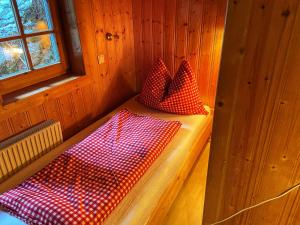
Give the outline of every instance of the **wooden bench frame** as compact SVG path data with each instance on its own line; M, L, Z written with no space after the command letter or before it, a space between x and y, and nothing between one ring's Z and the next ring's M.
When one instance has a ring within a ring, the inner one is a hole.
M166 216L172 205L190 173L195 163L202 153L211 135L212 127L212 113L210 116L210 121L205 128L203 135L200 136L195 144L193 145L192 150L189 156L184 163L180 171L177 175L176 178L169 187L165 190L163 195L161 196L160 200L148 221L147 225L163 225L164 220Z

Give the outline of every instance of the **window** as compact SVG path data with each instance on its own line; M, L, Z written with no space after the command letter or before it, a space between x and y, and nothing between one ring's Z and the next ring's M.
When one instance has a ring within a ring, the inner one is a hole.
M55 1L51 0L0 0L0 82L1 92L5 93L19 89L54 77L66 73L67 68L65 55L63 49L62 40Z

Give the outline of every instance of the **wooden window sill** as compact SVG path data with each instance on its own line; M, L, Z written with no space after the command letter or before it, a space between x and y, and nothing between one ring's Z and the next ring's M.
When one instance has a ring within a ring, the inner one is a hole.
M71 82L80 78L81 78L85 77L81 75L61 75L63 76L56 77L46 81L27 87L7 94L2 95L2 106L4 107L16 102L24 100L35 95L40 94L54 88L67 83Z

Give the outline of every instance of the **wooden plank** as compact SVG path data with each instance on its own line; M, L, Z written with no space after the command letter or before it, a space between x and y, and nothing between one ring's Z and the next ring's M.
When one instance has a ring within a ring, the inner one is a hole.
M167 190L165 190L151 217L146 225L157 225L161 224L161 225L165 224L165 218L173 203L182 187L192 168L195 162L201 153L207 142L210 136L212 123L208 123L206 127L204 127L202 136L201 134L198 139L193 146L189 156L184 163L178 175L176 180L173 181L172 185L169 186ZM210 119L212 120L212 115Z
M199 73L198 66L200 55L201 33L202 35L203 14L203 10L204 4L203 0L200 1L196 0L191 0L190 5L189 21L188 34L188 41L187 58L189 61L191 65L196 76L197 77L199 77ZM194 19L197 18L198 16L198 19Z
M108 68L107 57L108 52L107 51L107 47L105 39L105 31L103 13L104 15L102 1L94 0L93 0L91 4L93 9L92 12L93 18L97 18L94 23L95 23L95 35L97 47L97 54L99 58L100 54L104 56L104 63L100 65L99 64L100 74L102 76L107 76L108 74Z
M97 18L94 20L95 30L95 36L97 47L97 51L98 65L100 74L96 77L97 83L92 87L94 88L95 100L94 115L97 115L102 113L103 112L103 108L105 108L105 104L104 93L105 93L107 89L106 84L110 82L107 80L109 76L108 65L109 67L108 56L108 51L106 42L105 37L104 15L102 1L92 1L91 6L92 14L93 18ZM99 62L99 61L102 57L103 58L103 62Z
M152 21L152 25L153 45L153 59L155 60L161 57L162 59L163 55L163 44L164 46L163 39L163 32L164 25L163 27L164 21L164 12L165 2L160 0L153 0L152 14L153 16Z
M76 13L77 19L77 23L79 31L80 38L83 50L83 56L85 68L86 75L90 76L91 79L99 74L98 68L97 51L94 22L93 21L91 7L91 2L89 1L85 1L77 0L75 1L74 2L74 6Z
M165 24L164 31L164 61L171 74L173 74L176 72L174 62L175 64L175 47L176 31L175 33L176 27L176 9L177 1L175 0L165 0L165 4L164 21L165 21L164 26Z
M117 74L121 76L124 74L124 66L126 66L127 60L124 60L123 56L123 52L127 51L126 50L123 31L123 21L121 21L126 19L125 17L121 18L121 9L120 0L118 1L109 1L110 3L111 10L112 14L112 18L111 18L113 26L112 32L114 36L113 41L111 41L115 48L115 52L116 64L112 66L116 67L116 76Z
M59 111L58 100L56 99L52 99L54 100L49 100L45 103L44 108L45 114L46 112L47 119L52 119L56 121L58 121L62 123L62 116L60 110Z
M261 20L266 22L260 27L251 27L252 30L259 29L268 33L264 34L265 39L260 39L261 35L249 37L249 43L254 47L248 47L254 50L248 55L253 59L247 59L244 73L249 74L248 83L251 87L252 82L257 83L257 90L254 101L265 106L264 108L252 107L256 111L249 121L251 124L250 132L255 129L257 130L258 124L250 121L262 120L260 130L254 137L254 141L257 141L256 146L249 146L250 150L247 154L254 158L255 162L260 162L250 167L245 168L247 169L249 176L249 183L244 181L244 187L247 187L247 197L244 202L255 201L254 197L252 197L258 190L257 188L261 186L262 163L266 163L266 160L270 157L268 148L276 121L272 119L278 109L278 105L273 105L276 101L279 88L281 81L285 75L281 72L285 62L286 52L291 34L287 32L282 33L282 29L291 29L293 19L289 20L287 24L285 20L280 14L285 7L285 3L278 3L269 8L273 9L262 13L255 11L253 13L253 19L256 20L255 23ZM247 60L252 60L256 59L255 64L257 69L255 72L251 71L251 63ZM266 82L263 78L263 74L269 74L269 79L276 81L274 82ZM242 220L248 220L247 217L251 216L252 211ZM281 190L279 184L276 189L279 193ZM265 31L265 26L271 27L273 28ZM259 51L258 53L254 46L259 46ZM264 49L264 54L261 54L261 49ZM280 16L276 16L275 10ZM251 93L252 88L247 91ZM268 55L273 56L272 60ZM256 153L258 147L259 149L258 154ZM243 89L242 85L240 88Z
M76 114L77 127L80 129L84 128L87 124L86 114L86 110L84 106L83 93L82 95L81 89L77 89L73 92L72 93L72 100L71 98L72 103L74 106L75 116Z
M256 0L258 1L229 1L229 8L225 34L216 109L213 133L204 221L206 223L211 223L227 216L243 208L276 195L296 183L299 172L299 137L299 118L299 83L298 74L300 70L299 66L296 62L299 57L300 40L298 36L300 16L299 1L277 1L267 2ZM299 205L299 195L295 192L287 197L250 211L231 220L226 224L256 224L260 225L297 224L296 215Z
M175 70L176 72L183 59L185 59L187 55L187 45L188 37L189 17L189 5L190 1L181 0L177 0L176 11L176 38L175 59Z
M25 130L30 127L30 123L27 116L25 112L19 112L21 113L17 113L11 117L9 119L11 125L14 133L16 134L21 132Z
M72 103L71 99L72 97L72 93L65 95L58 98L58 106L62 116L62 121L63 133L64 137L69 137L74 134L75 131L76 133L76 128L74 125L74 121L76 121L76 118L74 106Z
M225 86L230 90L234 90L236 93L236 85L238 81L237 74L238 67L231 67L230 62L237 65L243 58L245 53L239 54L235 53L241 49L235 45L239 42L242 47L245 43L245 39L240 39L247 31L244 25L245 24L249 23L250 13L252 5L249 1L239 2L238 6L241 10L236 10L236 4L230 4L228 15L229 14L241 19L227 21L226 30L227 34L234 34L225 40L229 43L223 45L223 55L230 50L232 55L230 58L222 58L222 62L220 70L220 74L224 74L222 79L220 79L218 85L220 88ZM222 117L215 113L214 123L223 128L222 132L227 133L227 136L218 134L220 130L214 127L213 131L218 139L218 143L219 154L211 153L210 160L211 161L221 162L217 164L209 164L208 177L226 177L226 171L224 168L227 164L228 154L227 156L228 147L230 140L230 135L233 129L232 121L229 125L228 120L224 120L224 116L230 118L234 118L235 114L232 114L227 108L235 107L235 102L233 98L234 93L233 92L218 94L216 104L218 112L223 115ZM220 189L207 189L204 217L204 222L211 223L220 219L222 205L224 205L222 196L224 192L221 185ZM208 187L215 187L221 184L215 179L208 179ZM211 149L215 148L214 144L216 140L211 142ZM228 80L232 78L232 82L224 82ZM224 180L220 179L223 185ZM215 210L210 210L213 206ZM246 159L250 161L251 157ZM235 46L235 48L231 47Z
M13 132L9 124L9 121L7 120L1 120L0 123L0 141L2 141L8 138L13 135Z
M26 111L28 117L30 122L30 126L33 126L46 120L46 116L42 105L34 107L33 107Z
M213 60L211 68L211 75L209 85L208 99L206 103L207 104L211 107L214 108L216 93L218 80L219 70L221 60L221 56L223 43L224 28L225 24L225 20L227 5L227 0L221 0L217 5L218 9L217 10L216 27L215 31L215 35L213 51Z
M122 64L124 60L125 65L124 74L124 78L122 78L126 81L127 85L127 89L129 94L135 93L136 95L136 90L137 82L136 84L135 63L135 56L133 28L133 20L132 1L130 0L119 0L120 2L119 7L120 7L122 22L122 35L124 43L124 50L122 54L123 58L122 59Z
M142 16L143 14L142 23L142 38L143 58L143 70L142 77L139 79L141 80L141 84L143 84L146 78L147 73L149 72L153 63L153 43L152 36L153 38L152 19L152 9L153 5L152 4L152 0L148 1L142 1Z
M142 0L132 0L132 8L133 22L134 42L135 63L136 72L136 82L137 90L140 90L142 86L141 81L142 77L144 77L143 72L144 74L143 67L143 58L142 29Z
M168 213L164 222L164 225L200 225L202 220L203 215L202 215L204 207L205 194L207 175L208 164L210 147L210 143L207 143L202 153L197 160L191 172L185 182L177 197Z
M17 97L21 99L7 104L1 107L0 108L0 114L2 118L6 117L10 114L16 112L29 109L31 107L40 105L47 101L49 99L54 99L71 91L81 86L91 83L90 79L88 77L84 76L84 77L77 78L67 82L62 85L55 83L57 82L47 84L40 87L42 89L37 93L35 93L38 90L34 89L29 89L25 91L22 95L27 95L32 91L36 94L34 94L24 97ZM59 81L64 81L64 79L63 79ZM43 90L45 88L46 86L46 90ZM51 88L48 87L50 86Z
M218 7L217 0L211 1L205 1L203 12L203 18L201 34L201 43L199 55L198 72L198 79L199 91L203 101L207 104L209 103L209 91L211 78L214 53L213 55L215 45L216 25Z
M258 193L257 198L267 196L271 193L279 192L295 183L296 176L299 165L294 159L299 157L299 151L290 146L299 146L299 141L296 139L290 139L290 136L299 135L299 114L300 110L299 105L299 93L298 88L300 83L297 75L300 69L296 62L299 56L300 40L298 36L299 30L300 17L299 2L294 1L290 1L273 5L273 10L277 12L281 12L280 16L274 16L270 21L270 26L276 30L275 25L280 25L285 28L287 32L286 36L278 32L281 36L278 42L283 49L277 54L278 60L285 60L281 63L277 62L274 71L274 84L270 89L268 105L274 104L272 113L265 115L270 117L269 128L267 135L267 140L262 151L261 163L257 172L255 185L250 186L254 188L252 196ZM265 208L269 216L265 220L278 224L280 221L285 223L288 218L281 215L283 210L292 211L287 201L292 202L296 201L296 192L294 197L283 199L280 205L280 201ZM262 223L260 219L250 218L253 214L261 218L262 213L256 210L249 213L247 220ZM296 13L290 16L288 21L282 13L289 6L290 10ZM277 182L272 191L265 188L265 186ZM272 34L272 40L276 40ZM286 129L286 133L281 131ZM276 181L279 177L280 182ZM270 165L270 167L266 166L264 164Z
M111 5L110 1L106 0L101 0L102 4L101 4L103 8L103 18L104 22L105 34L108 33L114 34L115 30L113 14ZM118 63L116 55L116 48L113 40L111 41L107 41L106 39L107 50L108 56L107 60L109 73L108 74L110 78L112 81L114 74L115 76Z
M134 42L132 33L133 31L132 25L133 27L132 16L129 14L132 14L131 7L128 7L132 4L131 1L125 0L119 0L115 5L113 10L118 12L117 17L116 23L119 31L118 33L119 39L115 39L120 43L121 48L118 50L121 52L116 54L119 56L119 68L117 72L118 78L117 84L119 89L125 91L120 95L127 96L133 93L136 88L134 66L134 53L133 42Z
M83 106L85 107L86 115L89 119L88 119L89 121L92 117L93 109L93 105L89 103L93 102L93 97L92 93L91 86L86 86L81 89L81 90L83 97L83 104L84 102Z

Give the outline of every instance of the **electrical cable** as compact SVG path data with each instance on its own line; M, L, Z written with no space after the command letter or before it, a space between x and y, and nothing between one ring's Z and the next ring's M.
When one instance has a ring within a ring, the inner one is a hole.
M300 187L300 183L297 184L291 187L284 191L280 194L275 197L268 199L256 204L249 207L243 209L228 217L219 221L213 223L208 225L215 225L223 223L229 220L230 220L238 215L239 215L244 212L257 207L265 204L270 202L281 198L298 188Z

